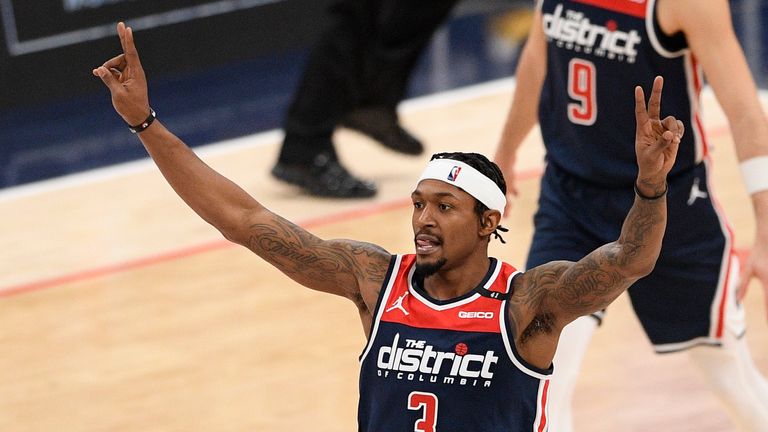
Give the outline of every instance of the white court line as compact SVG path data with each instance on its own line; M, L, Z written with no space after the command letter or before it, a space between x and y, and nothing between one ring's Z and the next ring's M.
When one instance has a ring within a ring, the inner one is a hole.
M65 32L53 34L29 40L20 41L12 2L8 0L0 0L0 14L4 25L5 35L9 53L13 56L17 56L72 45L116 35L115 24L111 22L106 24ZM276 2L278 0L223 0L217 2L170 10L153 14L127 19L126 24L136 31L156 28L202 18L206 18L261 6ZM65 1L65 11L71 13L76 11L67 11Z
M0 204L17 199L109 180L116 178L157 169L149 156L141 159L109 166L16 186L0 190ZM512 91L514 83L514 78L507 78L496 80L419 97L403 101L399 110L404 113L419 111L460 102L497 93L503 91ZM196 147L193 150L202 158L233 153L242 149L249 149L281 142L283 137L283 132L280 128ZM136 144L141 145L137 138Z
M153 161L147 156L141 159L117 164L30 183L0 190L0 204L13 200L93 183L101 182L121 177L149 171L156 168ZM230 153L242 148L258 147L281 141L283 134L281 130L270 130L256 134L232 139L197 147L193 150L200 156L205 157ZM137 138L136 145L142 145Z
M123 176L154 170L156 166L148 156L138 160L72 174L4 189L0 189L0 204L13 200L97 182L101 182ZM476 98L507 92L511 93L515 85L515 78L505 78L427 95L403 101L399 110L404 113L415 112L465 101ZM231 153L241 149L249 149L282 141L283 132L280 128L245 136L193 148L195 153L202 157L206 157ZM768 90L761 89L757 92L764 101L768 100ZM702 92L702 96L709 96L712 91L710 87L705 87Z

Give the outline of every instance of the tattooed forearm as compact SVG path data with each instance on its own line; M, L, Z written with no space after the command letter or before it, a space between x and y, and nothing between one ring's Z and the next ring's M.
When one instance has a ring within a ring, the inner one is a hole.
M610 244L597 250L575 264L564 274L559 288L552 292L552 300L557 303L558 308L564 311L567 316L578 316L588 314L603 308L628 287L631 282L624 277L617 263L621 253L614 250L616 245Z
M556 311L559 316L568 320L597 311L605 307L617 297L636 280L648 274L652 270L659 253L666 223L666 202L662 199L650 201L637 198L625 221L620 237L617 241L605 245L597 249L577 262L555 262L546 264L526 272L524 302L528 309L536 312L538 317L543 312Z
M652 201L636 198L635 202L623 224L621 235L618 241L622 246L616 262L620 265L627 265L633 259L648 251L654 252L643 258L650 259L655 262L666 225L666 199Z
M637 198L624 223L619 239L596 250L575 264L564 274L562 287L554 292L554 299L567 314L577 316L591 313L606 307L636 280L650 273L658 257L666 223L666 203L662 200L650 201Z
M620 246L617 250L616 265L621 266L628 273L644 273L641 277L650 272L655 264L659 254L666 226L667 214L666 197L655 200L645 200L636 196L635 202L625 220L620 237L616 243Z

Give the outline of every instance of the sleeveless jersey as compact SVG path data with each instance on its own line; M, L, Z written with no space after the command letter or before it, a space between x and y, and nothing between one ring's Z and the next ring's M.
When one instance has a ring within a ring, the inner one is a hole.
M541 370L527 364L517 354L508 321L507 293L512 279L518 272L509 265L491 257L489 271L478 287L461 297L445 301L433 300L424 290L414 285L415 255L394 256L377 304L368 343L361 357L359 417L359 431L371 432L394 431L428 431L539 432L547 430L546 403L550 370Z
M706 155L706 145L699 113L699 96L704 76L688 48L684 35L665 36L660 28L655 13L656 0L539 0L547 46L547 71L540 100L539 115L542 136L546 147L548 162L583 180L608 187L626 187L636 180L637 168L634 144L636 124L634 120L634 86L643 86L647 100L655 76L661 75L665 78L660 117L673 115L684 123L686 129L670 178L699 164Z

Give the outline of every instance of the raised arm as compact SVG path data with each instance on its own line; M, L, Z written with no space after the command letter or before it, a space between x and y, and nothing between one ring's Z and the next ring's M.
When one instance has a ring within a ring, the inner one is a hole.
M547 60L546 55L546 39L543 31L541 11L537 8L533 18L532 26L516 71L516 84L512 102L494 157L494 161L501 169L507 185L507 206L505 210L505 216L510 211L514 198L519 193L516 185L514 168L518 149L531 130L538 122L538 109L541 91L546 73Z
M744 162L750 160L758 163L758 173L768 171L768 122L758 99L756 87L740 45L733 30L728 0L699 1L695 0L675 0L659 2L659 15L662 28L667 34L683 31L693 53L702 66L704 73L728 119L739 161ZM739 292L743 295L750 280L757 277L765 290L766 312L768 312L768 186L766 178L762 176L764 187L751 193L756 225L756 234L749 259L742 269Z
M565 325L576 318L603 309L634 282L652 271L659 254L666 225L666 176L674 163L683 130L683 124L671 116L660 121L660 105L663 80L658 76L655 81L647 110L642 87L635 88L636 120L637 124L636 149L639 172L636 184L636 198L624 222L620 236L616 241L602 246L577 262L558 261L545 264L531 269L515 280L515 299L524 306L518 309L524 311L517 319L521 332L532 322L549 326L550 333L556 336Z
M312 289L347 297L355 302L362 313L373 309L391 257L385 250L372 244L347 240L322 240L296 225L271 212L238 186L212 169L199 159L189 147L164 127L158 119L137 135L165 178L179 196L201 217L216 228L229 240L247 247L297 282ZM146 80L134 42L131 28L119 23L117 28L124 53L93 70L93 74L101 78L110 91L114 108L129 125L139 125L147 119L150 111Z

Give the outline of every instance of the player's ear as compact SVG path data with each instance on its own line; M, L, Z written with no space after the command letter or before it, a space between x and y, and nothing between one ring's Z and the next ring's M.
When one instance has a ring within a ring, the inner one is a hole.
M480 236L486 236L491 234L497 227L500 223L501 217L501 213L497 210L491 209L484 211L480 218Z

